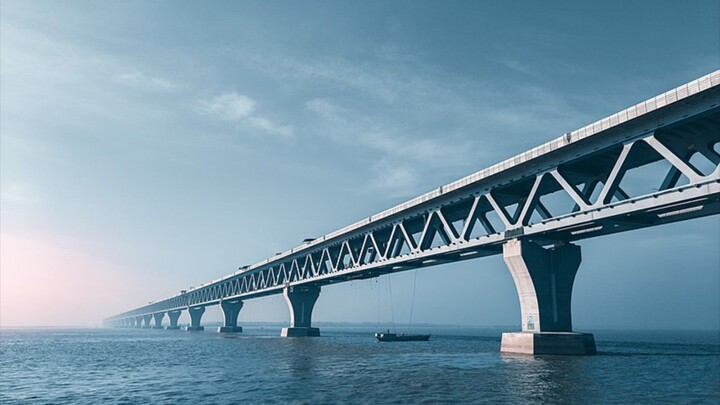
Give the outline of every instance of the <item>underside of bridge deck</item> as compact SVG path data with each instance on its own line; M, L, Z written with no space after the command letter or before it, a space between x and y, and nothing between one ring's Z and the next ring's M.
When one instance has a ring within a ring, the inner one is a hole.
M154 313L158 327L166 311L170 317L169 329L176 328L180 311L187 309L192 320L186 330L203 330L200 321L206 306L220 304L224 316L221 332L242 331L236 320L245 300L283 293L290 312L289 327L282 329L282 336L319 336L319 329L311 326L312 311L323 286L502 253L515 282L521 305L521 331L503 334L501 351L509 353L548 354L592 354L596 352L593 335L573 332L570 307L573 283L581 261L580 247L574 244L584 239L720 214L720 70L705 76L574 131L466 177L316 239L311 240L214 281L107 319L119 326L149 327Z

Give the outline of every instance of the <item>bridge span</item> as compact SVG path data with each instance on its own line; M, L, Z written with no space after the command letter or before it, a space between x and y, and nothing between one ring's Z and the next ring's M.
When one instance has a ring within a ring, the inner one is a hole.
M377 214L195 288L105 319L106 325L161 328L165 314L169 319L168 329L177 329L181 311L188 310L191 321L186 330L202 330L201 319L207 305L220 305L225 321L219 332L241 332L237 318L245 300L275 294L284 294L290 313L289 326L281 331L283 336L319 336L319 329L312 326L312 311L323 286L501 253L515 283L521 305L521 331L502 334L501 352L537 354L595 354L596 348L592 334L572 332L571 296L574 279L581 262L581 248L575 242L588 238L718 214L720 210L720 69L497 164Z

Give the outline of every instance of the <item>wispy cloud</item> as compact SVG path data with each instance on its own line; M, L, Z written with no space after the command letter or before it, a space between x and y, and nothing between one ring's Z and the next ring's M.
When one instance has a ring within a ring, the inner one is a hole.
M366 56L360 60L355 56L328 56L309 59L268 52L259 53L235 49L229 51L241 56L237 61L271 78L293 92L310 94L305 108L314 113L316 120L308 124L309 131L341 144L359 146L376 154L366 153L371 167L380 168L390 160L407 186L401 191L391 184L397 194L423 192L408 173L413 173L431 184L451 180L496 163L587 123L590 119L585 110L586 105L543 84L542 75L512 57L494 61L517 72L532 73L533 82L502 77L457 74L425 62L421 55L407 54L392 46L371 46L360 51ZM387 173L387 170L370 170L374 174ZM374 184L387 184L375 180Z
M575 105L577 100L542 85L542 73L516 59L499 57L495 62L508 68L534 77L533 81L511 80L504 76L462 75L427 64L422 59L411 54L404 54L391 46L381 46L365 50L367 57L362 61L334 56L309 59L295 58L287 55L233 51L243 57L239 61L291 87L311 87L315 90L318 84L336 94L344 94L345 98L354 100L352 106L384 112L394 111L396 120L408 118L399 115L403 113L420 122L432 118L441 119L468 132L477 131L477 135L498 135L498 130L503 130L506 143L514 138L527 138L528 132L535 132L539 128L551 128L562 124L565 131L575 129L573 122L583 123L584 112ZM547 139L551 139L562 131L548 133Z
M306 104L307 109L319 115L333 127L332 131L321 132L333 138L337 141L357 144L389 156L401 157L405 160L414 161L423 161L448 158L452 156L459 158L464 157L466 146L465 141L449 142L443 137L428 137L424 134L410 134L411 131L386 123L381 117L367 116L356 110L342 107L327 99L311 99ZM443 162L444 164L454 164L450 162Z
M279 124L257 112L257 102L253 99L245 95L234 92L229 92L212 98L200 101L197 106L197 111L202 114L208 117L243 127L286 138L291 138L295 135L292 126Z
M390 159L383 158L373 164L372 169L373 177L372 181L368 183L367 190L372 191L381 190L387 193L394 197L407 195L412 193L422 186L428 186L421 184L422 174L420 170L399 163Z
M469 161L470 142L464 139L451 139L441 136L434 137L414 132L406 127L390 124L381 116L367 116L354 109L343 107L327 99L311 99L306 104L307 109L321 117L326 125L325 130L316 131L339 143L363 148L370 152L373 178L366 186L366 191L374 191L381 190L393 196L405 196L413 194L429 186L419 181L424 178L449 169L467 166Z
M367 61L363 62L336 57L325 57L312 60L293 58L285 55L266 53L260 54L241 52L243 63L279 80L297 84L302 84L322 82L326 86L331 85L335 90L357 92L365 96L373 97L387 103L397 102L401 97L410 93L424 93L430 90L427 86L434 86L417 73L428 70L421 62L410 56L388 52L386 46L374 51ZM434 92L440 89L434 88Z
M116 81L137 88L150 91L173 91L180 88L180 85L171 80L159 77L148 76L139 71L134 71L120 74L116 76Z
M173 114L187 104L180 102L179 91L187 89L184 85L165 78L161 68L147 68L134 61L129 62L120 55L110 53L82 42L69 41L61 36L50 35L40 30L23 28L11 24L3 24L2 41L2 53L0 74L3 86L2 98L15 101L2 103L4 135L31 140L37 146L43 142L44 136L27 137L16 124L33 122L37 126L51 122L54 130L66 125L84 129L72 132L72 136L97 136L108 140L107 132L101 129L105 124L114 128L132 126L142 121L145 128L160 116ZM143 136L139 130L123 130L117 134L144 148L159 138ZM179 96L159 104L147 96L158 94L171 94ZM145 70L161 73L146 75ZM139 88L143 94L135 94ZM56 148L48 148L54 153Z
M535 76L538 75L537 71L524 64L517 59L511 58L496 58L495 61L506 68L518 73Z

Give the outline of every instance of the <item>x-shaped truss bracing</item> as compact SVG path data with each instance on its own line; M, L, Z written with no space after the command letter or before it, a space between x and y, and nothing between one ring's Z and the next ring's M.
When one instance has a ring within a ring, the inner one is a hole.
M188 307L215 304L224 299L237 298L247 299L281 292L284 287L309 283L319 285L375 277L388 273L500 253L504 242L513 238L526 238L545 245L619 232L720 213L720 126L719 87L716 82L711 88L686 99L684 104L671 105L631 119L625 111L625 123L610 120L609 127L590 137L574 142L569 138L565 147L528 159L523 163L446 193L441 188L434 198L377 220L368 219L366 224L350 231L323 238L272 258L261 264L192 290L111 318L118 319Z

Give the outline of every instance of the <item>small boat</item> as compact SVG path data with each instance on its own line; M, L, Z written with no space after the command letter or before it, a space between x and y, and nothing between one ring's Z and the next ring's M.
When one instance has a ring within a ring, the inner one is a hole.
M386 332L381 333L374 333L377 340L381 342L393 342L416 341L428 341L431 335L406 335L403 333L399 334Z

